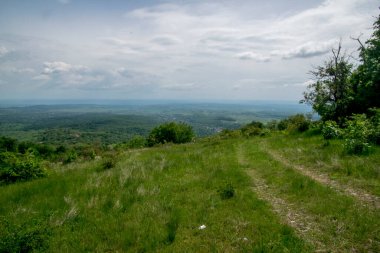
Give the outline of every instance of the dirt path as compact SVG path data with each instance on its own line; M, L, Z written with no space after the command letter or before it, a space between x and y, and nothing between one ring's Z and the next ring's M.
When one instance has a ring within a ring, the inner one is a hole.
M342 184L329 178L327 174L319 172L319 173L308 168L301 166L292 164L285 158L278 153L272 150L265 144L265 149L262 149L262 151L267 153L275 160L283 164L284 166L293 168L303 175L308 177L320 183L340 192L353 197L359 202L363 205L372 208L380 209L380 198L365 191L361 189L351 187L351 186Z
M284 223L295 229L298 236L314 246L316 252L327 252L329 247L325 244L330 244L334 242L326 242L326 240L319 239L323 233L319 224L316 220L316 218L306 213L304 210L300 209L280 198L276 197L274 190L269 187L256 171L255 169L249 167L249 165L244 156L243 149L241 145L238 148L237 153L238 161L241 166L247 168L246 172L251 178L253 183L252 190L257 194L259 198L269 203L282 221Z

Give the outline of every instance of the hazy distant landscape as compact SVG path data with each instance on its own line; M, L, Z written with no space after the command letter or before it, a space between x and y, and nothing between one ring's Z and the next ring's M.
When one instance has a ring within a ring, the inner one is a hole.
M53 144L62 143L99 143L108 144L125 142L137 135L147 136L151 129L161 123L172 121L178 121L187 123L193 127L197 137L203 137L217 133L224 129L236 129L253 120L257 121L268 122L272 120L279 120L298 113L311 113L310 107L292 102L241 102L219 103L213 102L205 103L162 101L134 101L130 102L114 101L65 101L69 104L50 104L44 100L40 106L36 100L36 105L25 104L10 101L0 107L0 135L8 136L25 141L34 141ZM100 104L84 104L94 102ZM54 101L58 103L64 101Z

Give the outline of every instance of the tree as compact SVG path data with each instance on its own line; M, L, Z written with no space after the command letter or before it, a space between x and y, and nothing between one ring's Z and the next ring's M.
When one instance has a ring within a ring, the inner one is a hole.
M194 133L192 127L184 123L181 123L169 122L156 127L151 131L147 139L148 145L148 146L152 146L156 144L163 143L161 144L171 142L176 144L189 142L193 139L194 135Z
M342 122L343 118L350 115L349 109L353 99L352 85L350 84L349 79L352 72L352 64L349 63L348 56L344 53L342 53L341 41L337 48L332 50L332 56L321 66L316 67L316 69L310 72L314 76L315 81L307 87L307 91L304 94L304 99L299 102L311 105L314 111L320 115L323 121L329 120L333 120L338 122Z
M367 113L369 108L380 108L380 36L380 15L379 15L373 25L374 31L370 39L365 42L365 44L362 43L359 38L356 39L360 45L359 52L360 50L360 59L361 63L353 74L352 77L353 88L356 95L355 100L354 112L359 113Z

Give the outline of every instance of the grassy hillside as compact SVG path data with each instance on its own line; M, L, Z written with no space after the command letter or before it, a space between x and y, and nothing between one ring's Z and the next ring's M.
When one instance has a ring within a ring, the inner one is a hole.
M377 147L368 156L348 156L342 152L342 144L340 140L331 141L330 145L323 145L322 137L305 134L287 135L278 133L266 137L242 138L226 138L214 137L183 145L167 145L160 147L119 152L114 158L115 166L106 170L102 158L65 165L48 164L50 175L42 179L0 187L0 251L45 250L51 252L205 252L308 252L321 251L344 252L380 252L380 215L379 211L380 179L380 151Z

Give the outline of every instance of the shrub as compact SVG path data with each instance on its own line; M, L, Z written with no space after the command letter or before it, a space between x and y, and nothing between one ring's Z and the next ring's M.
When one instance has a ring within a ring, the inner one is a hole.
M233 184L228 183L227 184L219 189L218 192L222 200L223 199L229 199L233 197L234 197L235 193L235 189L234 188L232 185Z
M15 152L17 148L17 140L16 140L12 138L2 136L1 138L0 136L0 151L2 151Z
M263 129L254 126L250 126L248 125L244 127L241 130L242 134L247 137L254 136L259 136L261 134L262 130Z
M219 133L219 137L220 136L224 138L236 138L241 136L242 132L239 130L232 130L228 129L224 129Z
M48 247L48 241L51 234L51 230L46 221L34 219L31 219L26 223L20 225L12 224L8 221L1 217L0 218L0 252L40 252L46 250Z
M252 121L251 123L247 124L247 127L255 127L261 129L264 127L263 123L258 121Z
M28 153L26 152L30 149L33 149L35 146L35 144L31 142L27 141L23 141L25 142L20 142L18 145L18 152L22 154Z
M292 131L303 132L309 129L310 125L310 119L309 119L302 114L298 114L291 116L286 119L281 120L277 126L279 130L287 130Z
M278 130L283 131L281 130L286 130L288 127L289 123L288 119L284 119L280 121L277 126Z
M135 136L125 144L125 147L128 148L142 148L146 146L147 146L147 140L143 136L137 135Z
M177 144L189 142L193 139L194 133L192 127L184 123L168 122L170 123L165 123L159 126L154 128L150 133L147 139L148 146L153 146L157 144L162 144L170 142Z
M263 129L260 134L260 136L263 136L261 137L265 136L269 136L271 132L269 129Z
M342 134L341 130L338 125L335 121L327 121L323 124L322 129L322 134L325 140L340 138L342 135Z
M267 129L272 130L276 130L277 128L277 122L276 120L272 120L268 122L267 121L266 127Z
M372 109L370 109L369 112L371 127L373 131L371 133L369 137L369 141L378 145L380 145L380 109L374 108Z
M71 163L72 162L76 160L78 156L76 152L73 150L72 150L68 152L63 162L65 164Z
M352 154L361 154L366 153L370 150L369 139L373 130L370 122L367 118L365 114L356 114L351 117L351 120L346 121L346 127L344 130L344 137L345 141L344 143L344 147L347 153Z
M4 152L0 154L0 183L7 183L5 184L12 183L18 181L26 181L37 178L45 176L46 174L45 170L43 169L38 161L32 155L28 154L21 156L17 156L13 153Z
M108 158L104 159L101 166L102 170L107 170L115 167L116 163L117 162L113 159L111 158Z

